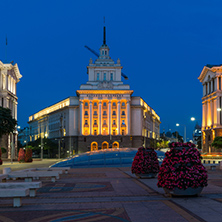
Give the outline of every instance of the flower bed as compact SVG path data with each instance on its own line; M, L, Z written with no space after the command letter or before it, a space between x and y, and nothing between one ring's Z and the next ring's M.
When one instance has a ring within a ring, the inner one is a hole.
M135 174L143 174L154 175L158 173L159 171L159 163L156 152L155 152L153 148L146 148L140 147L135 155L133 163L132 162L131 172ZM153 177L152 175L151 177Z
M182 189L184 190L188 188L194 188L203 187L207 186L207 172L205 168L201 162L201 156L198 150L196 149L194 144L190 143L171 143L170 146L171 150L165 153L165 157L161 165L160 170L158 176L158 182L156 186L165 188L170 190L174 190L176 188Z

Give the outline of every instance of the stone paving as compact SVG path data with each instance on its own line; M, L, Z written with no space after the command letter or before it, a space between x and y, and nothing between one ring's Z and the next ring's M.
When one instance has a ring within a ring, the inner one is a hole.
M168 222L179 221L213 221L222 221L222 171L218 170L214 171L208 171L209 178L208 187L204 188L200 197L185 197L181 198L177 197L170 198L164 193L163 189L156 186L157 182L157 178L149 179L138 179L131 173L129 167L122 167L118 168L97 168L71 169L69 174L63 174L60 179L53 183L49 180L43 179L43 187L37 191L37 196L33 198L29 197L22 198L22 207L18 208L12 208L12 198L0 198L0 221L7 222L42 222L51 221L55 222L66 221L104 221L108 222L115 221L131 221L135 222L158 221L164 221ZM43 161L40 165L46 166ZM33 168L32 164L26 166ZM18 170L19 166L14 168Z

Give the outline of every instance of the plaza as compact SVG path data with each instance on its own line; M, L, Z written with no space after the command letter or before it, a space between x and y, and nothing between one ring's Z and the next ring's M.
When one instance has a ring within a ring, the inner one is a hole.
M43 185L42 188L38 189L36 197L26 197L22 198L22 206L19 208L13 208L11 198L0 198L0 221L17 221L15 222L31 221L124 221L141 222L152 221L219 221L222 215L221 209L222 207L222 193L221 170L217 169L214 171L208 170L208 186L204 189L199 197L176 197L170 198L164 193L163 189L157 187L157 178L149 179L137 179L135 175L131 174L130 167L101 167L97 168L87 168L81 168L71 169L68 174L64 174L54 183L48 180L42 180ZM24 164L5 162L0 167L0 174L4 167L11 167L12 171L36 167L47 167L57 162L57 160L46 160L40 161L35 161L32 163L24 163Z

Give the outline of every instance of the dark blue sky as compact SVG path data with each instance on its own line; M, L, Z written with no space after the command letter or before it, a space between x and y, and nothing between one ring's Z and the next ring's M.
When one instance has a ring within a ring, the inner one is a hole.
M176 129L183 135L183 126L177 128L175 124L179 123L187 126L187 137L191 138L192 133L195 123L190 121L190 117L194 116L200 124L202 108L201 102L202 92L202 86L198 78L205 64L222 64L222 27L222 0L196 0L176 1L168 0L145 1L114 0L110 1L90 0L85 1L65 0L61 1L51 0L35 0L29 1L19 0L1 0L0 5L1 10L0 17L1 24L0 41L0 60L5 61L5 42L6 34L8 39L7 60L17 62L23 77L17 85L18 103L18 124L23 127L27 126L28 117L38 111L70 96L75 96L79 86L87 81L86 67L90 58L97 58L83 46L87 45L97 51L102 44L103 24L103 17L106 16L107 38L107 43L110 48L110 55L115 61L120 58L124 73L130 78L123 83L129 84L134 91L134 96L141 96L157 113L161 119L161 130Z

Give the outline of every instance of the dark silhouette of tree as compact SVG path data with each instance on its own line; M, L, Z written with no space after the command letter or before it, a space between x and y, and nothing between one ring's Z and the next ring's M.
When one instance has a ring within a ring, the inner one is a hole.
M11 110L8 108L6 108L0 107L0 138L4 135L14 131L17 124L17 121L13 118L11 114Z
M212 144L211 145L217 149L221 149L222 147L222 137L215 137L215 138Z

